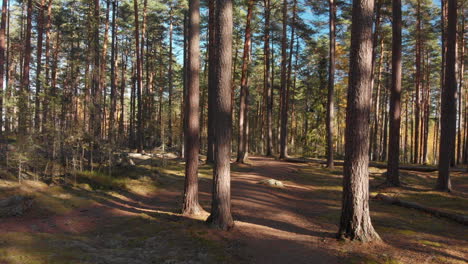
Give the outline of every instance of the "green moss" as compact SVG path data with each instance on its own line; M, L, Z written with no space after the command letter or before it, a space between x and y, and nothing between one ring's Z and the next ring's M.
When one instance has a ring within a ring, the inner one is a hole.
M418 242L423 245L435 247L439 247L438 248L442 247L442 245L440 243L432 241L424 240L419 240Z

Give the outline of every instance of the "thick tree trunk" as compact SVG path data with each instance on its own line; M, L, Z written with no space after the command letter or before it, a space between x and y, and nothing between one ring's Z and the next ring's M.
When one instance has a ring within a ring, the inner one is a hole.
M392 12L393 16L392 23L392 80L390 100L390 122L389 145L388 157L387 178L387 183L396 186L400 186L399 171L400 137L401 113L401 94L402 64L402 49L401 45L402 39L402 29L401 0L392 0Z
M448 0L448 14L447 37L447 41L446 46L447 50L444 68L445 68L445 80L441 95L441 130L439 154L439 171L436 189L442 191L451 191L450 171L449 171L451 162L453 157L450 153L454 153L455 142L454 142L456 130L456 114L457 108L456 104L457 90L456 74L455 70L456 56L456 36L457 14L457 5L456 0Z
M328 89L327 112L326 124L327 126L327 167L331 169L334 168L334 150L333 145L334 131L334 127L333 123L334 119L334 85L335 63L335 44L336 40L335 33L336 28L335 24L336 18L336 4L334 0L329 0L329 37L330 41L329 56L329 74Z
M182 213L186 215L198 215L204 212L198 201L198 174L199 152L200 147L199 134L200 129L199 124L199 71L200 63L199 56L200 50L199 46L200 16L199 12L200 4L200 0L189 0L189 20L188 61L187 91L186 114L185 137L185 156L186 160L185 171L185 183Z
M344 168L342 209L339 236L345 238L367 242L380 239L371 223L369 208L369 174L368 170L369 162L369 127L368 123L371 106L371 78L372 56L372 33L374 0L353 0L352 19L350 65L346 121L345 161Z
M254 0L249 0L248 5L248 9L246 21L245 38L243 56L242 70L241 81L240 102L239 107L239 126L238 145L237 162L241 163L245 163L248 154L247 151L247 128L248 118L247 120L248 104L247 96L248 92L248 69L250 60L251 40L251 22L253 10Z
M215 147L215 163L213 171L213 185L211 215L206 221L212 226L224 230L229 230L235 225L231 215L230 164L232 125L231 85L232 71L232 29L233 25L232 0L216 0L216 15L215 24L217 40L216 50L216 82L213 90L215 99L214 106Z

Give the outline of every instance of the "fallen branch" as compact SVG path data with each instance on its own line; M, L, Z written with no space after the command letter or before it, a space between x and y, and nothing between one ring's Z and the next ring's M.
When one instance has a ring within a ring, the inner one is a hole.
M401 200L395 197L391 197L380 193L373 198L390 204L396 205L407 208L414 209L439 217L449 219L464 225L468 225L468 216L454 213L450 213L433 208L428 207L412 202Z

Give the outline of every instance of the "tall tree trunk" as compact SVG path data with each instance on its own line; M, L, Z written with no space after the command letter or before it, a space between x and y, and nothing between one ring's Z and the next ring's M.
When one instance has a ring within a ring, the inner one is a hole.
M416 87L415 91L416 95L415 110L415 120L414 143L414 158L413 163L419 163L420 157L419 147L420 141L420 119L421 121L420 112L420 107L421 101L420 96L422 71L421 70L421 41L422 43L421 36L421 0L417 0L417 15L416 13L417 18L416 38L416 60L415 64L416 68Z
M121 68L121 73L120 94L120 107L119 128L119 135L120 135L119 139L121 139L125 138L124 135L125 127L124 129L125 115L125 100L126 80L126 76L127 66L128 60L127 51L123 52L122 51ZM125 60L124 58L125 55Z
M465 59L465 47L464 34L465 28L464 5L466 1L462 1L462 5L460 7L461 22L459 27L458 36L459 43L458 48L459 46L458 67L458 129L457 152L457 164L461 164L463 161L463 140L464 142L463 135L463 123L468 120L464 119L462 107L463 103L464 69Z
M100 71L100 86L102 90L102 103L101 101L102 107L102 137L104 137L106 130L106 104L107 90L106 75L107 57L108 41L109 29L110 7L110 0L106 0L106 10L105 27L103 44L101 56Z
M2 136L3 132L3 99L4 95L3 92L5 72L5 64L6 42L6 35L5 37L6 29L6 23L8 3L8 0L3 0L2 8L2 12L0 26L0 136Z
M186 160L185 171L185 183L182 213L186 215L198 215L204 212L198 201L198 174L199 152L200 147L199 134L200 129L199 122L199 92L200 50L199 46L200 16L199 12L200 4L200 0L189 0L189 33L188 52L187 101L185 133L185 156Z
M335 33L336 28L335 24L336 18L336 4L334 0L329 0L329 37L330 41L329 56L329 74L328 89L327 112L327 117L326 121L327 131L327 167L331 169L334 168L334 149L333 147L334 129L333 123L334 119L334 86L335 64L335 44L336 40Z
M290 42L289 51L288 65L287 67L288 71L287 76L287 81L286 106L287 116L291 115L291 126L292 126L294 118L294 106L291 107L292 111L293 112L289 114L289 103L292 101L290 100L291 94L291 90L292 70L293 66L292 61L294 51L295 33L295 23L297 12L297 0L293 0L292 17L290 28L291 28ZM289 132L288 127L288 120L286 120L287 124L286 125L287 132L286 137L286 146L289 146L288 145L288 136ZM287 147L286 148L286 156L287 154ZM293 136L291 134L290 138Z
M35 103L34 125L35 131L39 131L41 126L40 125L41 120L40 115L41 111L40 111L42 80L42 52L43 42L44 22L44 18L45 0L41 0L38 12L39 12L38 17L37 47L36 70L36 80Z
M230 174L230 162L232 127L231 83L232 79L232 31L233 25L232 0L216 0L216 13L215 26L217 39L216 52L216 79L215 86L213 90L215 99L214 106L215 147L215 163L213 171L213 185L211 214L206 221L212 226L224 230L229 230L235 225L231 213L231 192L230 187L231 183Z
M216 10L216 0L209 0L209 21L208 25L209 29L209 33L208 54L209 58L208 87L208 119L207 154L207 163L214 163L215 159L214 157L215 153L215 141L214 118L214 107L215 99L214 95L215 91L214 89L216 81L216 73L217 67L216 62L216 51L217 41L215 28Z
M93 18L92 25L92 49L94 60L93 68L92 87L92 95L93 105L90 117L92 125L94 140L99 140L101 137L101 100L102 92L101 94L100 75L100 58L101 58L99 41L100 9L100 0L94 0Z
M185 158L185 137L186 121L185 123L186 115L186 108L185 103L187 100L187 96L188 74L188 64L187 60L188 56L188 19L187 12L184 12L183 45L183 88L181 104L181 141L180 158Z
M369 210L369 174L368 170L369 154L369 127L368 123L371 107L371 78L372 56L372 33L374 0L354 0L352 12L350 67L345 136L345 154L342 209L339 233L340 237L367 242L379 239L379 235L375 232L371 222Z
M456 121L456 114L457 108L456 103L457 87L455 67L456 59L456 36L457 14L457 5L456 0L448 0L448 14L447 37L447 41L446 46L447 50L444 68L445 68L445 79L441 94L441 130L439 154L439 170L436 188L441 191L451 191L450 170L449 172L452 156L448 153L453 153L455 145Z
M373 154L372 153L373 160L379 160L380 146L378 138L378 132L380 125L380 121L379 117L380 111L380 101L382 100L381 91L382 74L384 62L385 61L384 54L385 56L384 49L384 38L380 38L380 51L378 71L376 83L375 88L376 86L376 97L374 103L374 118L372 138L372 142L371 142ZM371 86L374 87L374 85ZM374 39L375 41L375 36Z
M265 16L264 43L265 68L264 77L264 84L266 92L266 116L267 121L266 154L268 156L273 156L273 133L272 129L273 123L273 102L272 98L273 96L273 92L271 83L270 64L270 12L271 14L270 5L270 0L264 0Z
M45 94L43 102L42 126L42 130L45 135L49 125L49 115L50 93L49 95L50 89L50 56L51 34L52 12L52 4L53 0L49 0L47 7L47 18L45 30L46 39L45 46L45 80L47 85L44 88L44 94Z
M168 114L168 145L171 146L173 145L172 128L173 127L172 122L172 110L173 78L172 66L173 60L173 27L173 11L172 6L170 10L169 27L169 60L168 79L169 83L168 96L168 105L169 109Z
M137 108L138 108L137 115L137 148L138 152L143 152L143 115L142 110L143 112L142 91L142 67L140 43L140 37L138 9L138 0L134 0L134 7L135 29L135 41L136 65L136 78Z
M380 37L381 33L380 34L381 13L382 1L378 0L376 4L375 10L376 14L375 19L375 25L373 41L372 65L371 90L374 91L375 78L376 58L377 49L380 40L381 51L380 61L381 63L383 54L383 37ZM372 132L377 131L378 115L378 111L374 111L373 120L373 125L370 137L370 155L371 160L376 160L375 152L376 152L378 148L377 141L377 133ZM380 90L375 88L376 92L376 100L372 99L373 105L373 109L378 109L378 102L380 94ZM382 64L380 63L379 66L378 78L377 82L380 82L381 74L381 68L380 68Z
M24 53L22 75L22 79L19 93L18 109L19 107L18 118L18 131L20 136L26 135L29 126L28 107L29 90L30 80L30 66L32 49L31 44L32 22L33 11L32 10L32 0L27 0L27 18L25 35L24 44Z
M281 130L280 133L280 159L284 159L287 158L287 126L288 120L287 116L288 112L287 105L288 105L287 98L287 33L288 15L287 17L288 9L287 0L283 0L282 14L283 26L282 30L282 34L281 70L281 89L280 106L281 104L280 123Z
M111 55L111 82L110 101L109 122L108 139L109 137L110 142L114 142L114 132L115 130L114 125L116 106L116 88L117 84L116 71L116 59L117 61L116 52L117 39L116 22L117 0L112 0L112 32Z
M248 69L250 60L251 40L251 22L253 10L254 0L248 0L248 9L246 21L245 35L244 50L243 49L241 84L240 98L239 109L239 126L238 145L237 162L241 163L245 163L248 154L247 151L247 127L248 121L247 117L248 107L248 102L247 98L248 90Z
M386 179L388 183L394 186L400 186L399 171L400 138L401 112L401 97L402 61L402 49L401 45L402 41L402 29L401 0L392 0L392 13L393 17L392 22L392 80L390 100L390 126L389 141L388 162Z

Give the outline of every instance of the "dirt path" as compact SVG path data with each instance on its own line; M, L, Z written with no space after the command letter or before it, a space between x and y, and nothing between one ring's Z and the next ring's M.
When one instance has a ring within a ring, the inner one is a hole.
M341 171L333 172L316 167L314 172L307 171L311 165L285 162L263 157L250 157L250 165L233 165L232 180L232 210L236 224L234 230L227 232L209 229L201 221L186 219L177 214L180 206L183 177L175 177L170 184L156 193L145 196L123 191L117 194L80 190L79 195L87 198L93 203L85 207L77 207L69 213L52 216L32 213L22 217L0 220L0 237L9 232L64 235L70 237L88 233L89 244L83 245L76 239L72 242L79 245L83 251L92 253L91 263L115 264L134 263L146 263L157 254L163 261L185 253L185 259L191 259L193 255L202 256L189 262L175 261L167 263L225 263L219 260L209 261L210 246L202 245L197 248L189 238L195 233L226 246L219 254L233 256L236 263L392 263L394 257L406 263L464 263L467 259L468 251L462 249L468 244L467 236L444 235L462 233L465 227L448 225L444 221L415 212L389 207L372 208L374 212L373 220L383 233L386 243L376 243L365 245L358 243L343 243L335 239L340 209L340 193ZM125 220L123 226L130 224L127 237L121 234L121 226L116 227L115 219L122 218L135 219L142 215L154 216L158 222L144 222L140 235L135 234L134 228L143 220ZM200 179L200 201L208 212L211 201L211 179ZM257 184L264 179L273 179L281 181L286 185L283 189ZM162 243L160 247L155 246L154 241L164 241L171 236L174 244ZM147 224L160 231L155 232L144 229ZM421 228L412 221L418 221L424 224ZM393 219L390 225L387 219L390 215ZM442 247L429 241L447 245ZM113 241L109 245L100 241ZM104 254L95 254L91 252L108 252ZM136 249L128 248L129 242ZM33 245L28 250L34 249L38 245ZM170 252L166 256L160 252ZM0 238L0 254L2 242ZM186 249L191 247L193 252Z
M322 246L328 243L335 243L333 229L321 225L314 219L322 209L320 205L311 203L307 199L307 193L313 191L313 187L295 184L299 181L297 172L304 164L281 162L273 159L261 157L250 157L251 166L246 167L251 168L251 172L234 172L232 176L233 211L236 222L236 230L230 234L231 238L240 240L246 245L245 249L252 263L339 263L340 258ZM284 190L258 184L258 182L267 179L281 180L286 186Z

